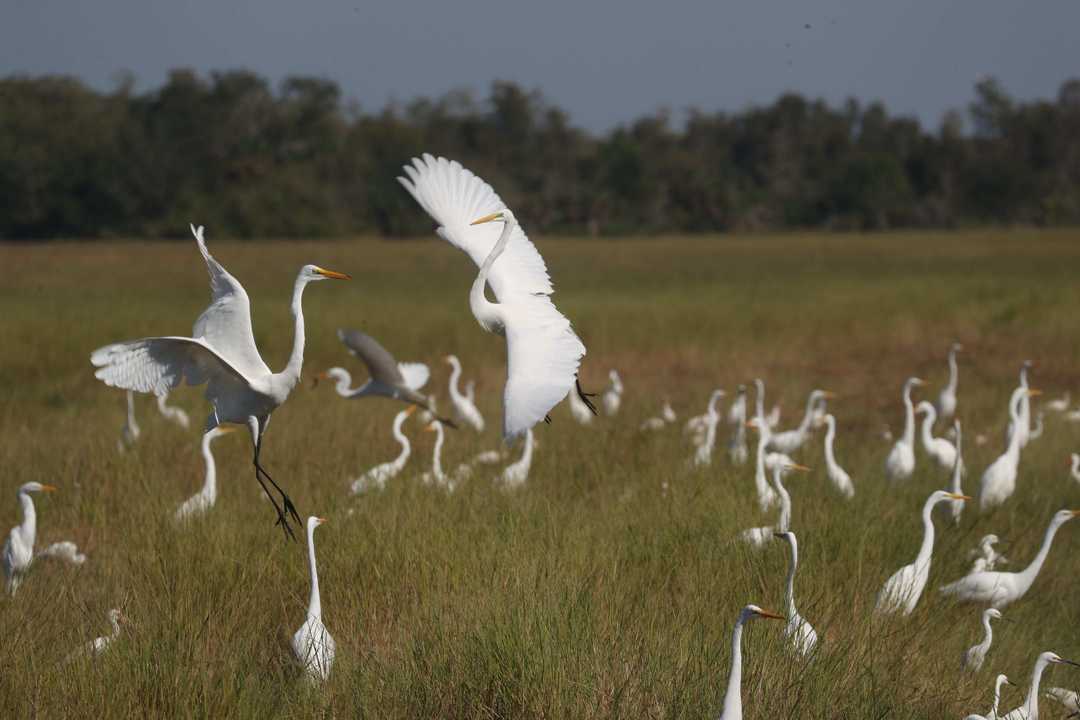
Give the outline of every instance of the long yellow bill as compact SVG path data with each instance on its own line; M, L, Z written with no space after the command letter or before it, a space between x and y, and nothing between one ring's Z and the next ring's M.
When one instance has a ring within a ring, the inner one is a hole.
M776 613L766 610L761 609L757 613L760 617L772 619L785 620L785 617Z
M497 220L502 218L502 214L500 210L500 212L495 212L477 219L469 224L473 226L490 222Z
M325 269L316 266L316 271L318 274L331 279L345 280L349 280L352 278L347 274Z

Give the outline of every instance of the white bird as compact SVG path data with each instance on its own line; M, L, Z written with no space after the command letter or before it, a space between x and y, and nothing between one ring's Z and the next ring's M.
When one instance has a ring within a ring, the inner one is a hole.
M1078 663L1062 658L1054 652L1043 652L1038 656L1033 669L1031 682L1024 703L1000 718L1000 720L1038 720L1039 714L1038 704L1039 690L1042 675L1047 666L1051 664L1067 664L1080 667Z
M565 316L558 311L551 299L553 287L542 257L516 222L516 218L490 186L456 162L426 154L403 168L408 177L397 179L438 224L437 234L468 254L480 269L470 292L470 308L482 329L507 338L507 381L504 392L503 436L509 441L548 416L548 412L574 388L583 396L575 377L586 350ZM493 304L485 297L485 287L489 282L499 302ZM502 222L501 234L487 223Z
M1066 412L1063 416L1067 422L1080 422L1080 408Z
M885 461L885 473L888 480L894 482L910 478L914 471L915 466L914 443L914 409L911 397L912 388L925 383L915 376L907 379L903 387L902 396L905 409L905 422L902 436L893 446Z
M1006 427L1006 445L1010 444L1013 433L1019 428L1020 439L1019 441L1021 450L1026 446L1030 438L1031 424L1030 395L1022 395L1018 400L1018 419L1012 418L1012 408L1010 402L1010 419ZM1034 365L1029 359L1023 363L1019 375L1019 387L1026 390L1029 388L1028 371Z
M85 644L67 656L65 662L71 662L80 658L95 658L101 656L119 636L121 629L121 622L128 620L119 609L113 608L108 611L107 616L112 628L111 634L99 637Z
M595 413L575 389L571 389L567 395L572 416L577 422L583 425L587 425L591 424Z
M782 453L791 453L799 449L807 441L813 421L816 406L820 402L835 397L835 393L825 390L815 389L809 394L804 415L798 427L792 430L772 434L769 443L770 448Z
M330 279L349 279L347 275L311 265L301 267L294 285L291 308L295 323L293 347L286 369L274 374L263 361L255 344L251 323L249 298L242 285L210 255L203 239L203 227L191 228L209 270L212 294L212 303L195 322L192 337L154 337L104 346L91 353L91 363L98 367L94 375L108 385L141 392L161 394L186 382L192 385L207 383L206 396L213 408L205 427L206 432L224 422L247 425L254 447L253 463L258 481L278 513L278 522L287 534L292 535L288 517L301 521L291 500L259 463L263 437L272 412L283 403L300 380L305 340L302 295L309 282ZM270 493L263 478L269 481L281 497L281 505Z
M505 488L514 488L519 487L525 483L528 477L531 465L535 442L532 429L526 431L522 456L518 460L504 468L500 479Z
M1028 437L1029 441L1041 437L1044 431L1044 413L1041 409L1036 412L1034 424L1030 430Z
M1063 524L1077 516L1080 511L1066 510L1059 510L1053 517L1046 530L1042 544L1034 559L1024 570L1017 572L985 571L971 573L956 581L941 588L942 593L963 602L974 602L1001 609L1023 597L1033 584L1048 554L1055 534Z
M206 512L214 506L217 498L216 465L211 449L211 444L216 438L235 430L237 426L225 425L220 425L203 434L201 442L201 450L205 463L205 477L202 489L179 506L175 512L175 519L183 520Z
M458 482L471 474L471 469L468 464L463 463L458 465L453 472L448 474L443 471L441 460L441 451L446 437L440 421L434 420L424 428L424 432L434 432L436 437L433 449L432 469L421 474L421 482L428 486L433 482L451 492L455 490Z
M1003 684L1014 685L1005 674L999 674L996 678L995 683L994 698L993 705L989 713L985 716L977 714L969 714L963 720L999 720L998 716L998 712L1000 700L1001 688Z
M996 551L993 546L1000 541L996 534L987 534L981 538L979 545L969 553L969 557L975 558L972 568L968 574L979 572L993 570L998 563L1003 564L1008 564L1009 560Z
M126 402L127 412L124 425L122 426L120 439L116 442L118 451L123 452L134 445L140 437L141 431L135 416L134 403L134 393L129 390L126 393Z
M993 462L984 472L980 480L979 501L980 511L985 512L1003 503L1011 497L1015 489L1022 438L1022 432L1015 432L1010 434L1010 440L1006 451ZM1038 394L1039 391L1019 387L1014 390L1009 406L1013 422L1017 427L1022 427L1023 419L1020 410L1020 399L1030 394Z
M721 415L717 407L718 402L725 394L724 390L718 389L711 394L706 414L704 437L696 449L692 462L695 467L704 467L711 465L713 449L715 444L717 426L721 419Z
M314 542L314 532L316 527L326 522L324 518L310 516L306 524L310 578L310 598L305 621L292 637L291 645L295 658L303 668L309 681L314 682L324 681L328 678L335 658L336 644L323 623L321 603Z
M881 613L899 612L904 615L909 615L915 608L928 580L931 563L935 532L932 517L932 512L935 505L946 500L968 500L972 498L940 490L932 493L925 502L922 511L922 518L924 529L923 541L915 561L901 568L888 579L877 597L875 611Z
M1080 483L1080 454L1074 453L1070 453L1070 475L1073 480Z
M35 560L44 557L48 557L57 558L75 565L83 565L88 557L84 554L79 552L78 547L74 542L68 541L60 541L51 544L45 548L35 553Z
M181 408L167 404L168 394L167 392L156 397L157 406L161 415L173 422L183 429L188 429L190 425L190 420L188 414Z
M1063 706L1065 710L1071 713L1069 717L1072 717L1080 713L1080 692L1059 687L1051 687L1041 692L1044 696L1054 700Z
M785 539L789 543L791 561L786 581L785 598L787 622L784 634L786 639L799 654L805 656L811 653L817 642L817 633L809 622L798 613L794 598L794 580L798 563L798 547L795 533L789 531L776 533L776 537Z
M351 493L360 494L374 488L380 490L385 488L387 481L397 476L403 469L411 453L411 446L408 438L402 431L402 427L405 421L415 410L417 406L413 405L401 411L395 416L392 427L392 435L401 447L400 453L392 460L375 466L371 468L351 484Z
M957 398L958 370L956 356L958 352L962 350L962 344L955 342L951 345L948 355L948 361L949 375L947 384L940 392L937 402L937 413L944 422L956 415Z
M36 510L30 494L36 492L55 492L57 487L36 482L29 482L20 486L17 493L22 513L22 520L20 524L12 528L4 545L2 555L3 565L6 581L6 588L9 594L14 595L35 558L34 551L37 526Z
M984 636L982 641L966 650L963 657L962 664L963 669L973 672L979 671L984 663L987 654L992 644L993 634L991 624L991 619L1002 619L1002 614L998 609L988 608L982 612L982 624L984 631Z
M484 419L474 402L474 385L469 384L466 393L462 393L459 387L459 382L462 372L462 367L458 358L454 355L448 355L443 360L451 365L451 373L448 385L451 402L456 416L479 432L483 432L485 425Z
M782 481L782 476L793 470L807 472L809 468L795 463L785 456L779 455L769 468L772 472L772 481L773 487L779 499L780 507L777 521L775 525L752 528L743 531L739 536L741 540L748 543L756 549L760 549L773 540L775 533L783 533L789 531L792 508L790 496Z
M618 411L621 404L621 399L624 389L621 379L617 371L613 369L609 371L609 386L602 395L602 401L606 416L614 416Z
M741 611L734 627L732 638L731 663L729 678L722 711L718 720L742 720L741 678L742 671L741 639L744 626L749 621L760 618L786 620L783 616L763 609L755 605L747 605Z
M849 474L838 464L835 458L834 443L836 431L836 424L834 416L830 414L825 414L824 419L827 428L824 443L824 448L827 477L833 485L844 497L849 499L853 497L855 490Z
M956 462L956 448L947 440L941 437L933 437L932 428L936 420L936 411L933 405L926 401L921 401L916 408L916 414L925 413L921 427L921 441L925 452L944 470L952 470Z
M1045 403L1045 409L1051 412L1062 413L1068 411L1071 399L1071 393L1067 390L1061 397L1053 400L1050 400Z
M745 385L739 385L737 391L735 400L729 410L728 418L732 425L732 434L728 443L728 451L731 461L737 465L744 465L748 458L748 450L746 438L747 408L747 389Z
M650 417L643 421L639 428L642 431L654 431L659 430L669 424L673 423L677 420L677 416L669 401L666 397L659 416ZM575 397L572 393L571 400Z
M955 418L953 422L953 434L955 442L955 455L949 490L957 494L963 494L962 481L965 470L962 452L962 430L959 418ZM959 524L960 518L964 505L962 501L951 501L950 506L950 511L955 524Z
M501 462L505 457L505 452L498 450L487 450L479 453L470 461L470 465L492 465Z
M755 390L755 411L754 418L757 422L759 431L765 438L766 444L771 437L772 429L776 425L771 423L764 411L764 406L765 384L762 379L758 378L754 380ZM779 415L779 409L777 405L773 410Z
M705 441L710 423L718 424L720 420L720 412L717 407L719 401L725 394L723 390L717 389L710 393L705 413L688 418L684 425L684 433L690 436L692 445L699 448Z
M766 450L769 434L768 429L762 430L763 423L756 418L746 424L758 431L758 439L755 463L755 474L754 479L758 504L761 511L765 512L779 502L779 497L774 489L770 485L766 473L766 467L769 454Z

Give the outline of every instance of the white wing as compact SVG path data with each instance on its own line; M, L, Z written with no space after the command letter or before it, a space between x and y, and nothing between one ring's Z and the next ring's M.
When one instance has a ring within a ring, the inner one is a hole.
M203 238L203 226L191 228L209 271L211 283L211 304L194 323L193 336L202 340L229 364L245 376L251 378L272 374L258 352L253 336L249 298L242 285L211 256Z
M411 165L403 166L408 178L396 178L440 226L436 232L452 244L467 253L478 267L484 262L502 231L501 223L491 223L475 226L468 224L481 217L502 210L506 206L490 185L456 162L426 154L421 158L414 158ZM503 303L516 294L552 294L553 288L544 260L519 226L514 229L503 253L491 268L488 281L498 299Z
M405 386L414 391L419 391L428 381L430 377L430 371L427 365L422 363L403 363L398 363L398 368L404 380Z

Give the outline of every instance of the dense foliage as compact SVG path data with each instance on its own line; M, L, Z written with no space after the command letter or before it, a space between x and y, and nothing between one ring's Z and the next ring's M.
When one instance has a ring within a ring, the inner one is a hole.
M960 112L949 113L935 133L911 118L890 116L883 106L850 100L840 109L789 93L769 105L734 113L693 112L680 129L662 112L597 136L574 127L565 112L513 83L496 82L483 102L462 91L369 113L343 100L337 84L317 78L288 78L276 90L265 79L243 70L200 75L177 69L161 88L137 93L129 80L105 94L67 77L7 77L0 86L0 239L182 234L191 218L231 236L327 236L369 232L397 235L427 231L427 219L394 181L403 161L423 150L455 157L493 183L533 229L549 232L642 233L792 228L860 229L1014 223L1049 225L1080 223L1080 79L1064 83L1055 101L1015 102L991 79L978 83L966 125Z

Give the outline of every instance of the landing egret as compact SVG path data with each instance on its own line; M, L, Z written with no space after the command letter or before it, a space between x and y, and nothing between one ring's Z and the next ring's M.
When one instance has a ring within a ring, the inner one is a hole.
M136 419L134 405L134 393L129 390L126 393L126 413L125 422L121 429L121 436L117 443L117 447L118 451L123 452L134 445L140 437L141 431Z
M1073 480L1080 483L1080 454L1072 453L1070 456L1070 475Z
M415 411L417 406L413 405L401 411L395 416L392 427L392 435L402 448L396 459L374 466L352 483L350 491L354 494L360 494L373 488L380 490L385 488L387 481L397 476L403 469L410 455L411 447L408 437L402 432L402 427L407 418Z
M252 333L249 298L242 285L210 255L203 239L203 227L191 227L210 274L212 303L195 322L192 337L154 337L108 345L93 351L90 360L97 369L94 375L108 385L141 392L161 394L186 382L191 385L207 384L206 396L213 408L205 427L207 431L222 423L238 423L248 426L254 448L253 463L258 481L277 512L278 522L289 537L293 535L289 522L289 515L299 523L300 519L290 498L273 480L259 462L263 438L272 412L283 403L300 380L305 340L302 295L308 283L328 279L350 279L347 275L308 264L301 268L294 284L291 307L295 322L293 348L286 368L280 373L272 373L260 356ZM281 503L272 496L263 479L269 482L280 495Z
M729 411L729 419L732 424L732 434L728 443L728 451L731 461L737 465L744 465L748 458L748 451L746 437L746 411L747 389L745 385L739 385L736 394L736 398Z
M324 681L328 678L334 661L336 646L335 642L323 623L321 603L314 542L314 532L316 527L326 522L324 518L310 516L306 524L310 578L310 598L305 621L292 637L291 645L295 658L303 668L309 681L314 682Z
M979 503L980 511L985 512L1003 503L1011 497L1015 490L1019 459L1023 436L1021 432L1013 432L1006 451L993 462L984 472L980 480ZM1022 404L1018 400L1026 396L1039 393L1040 391L1019 387L1014 390L1009 406L1014 425L1018 427L1022 427L1023 419L1018 407Z
M1045 404L1045 409L1051 412L1059 413L1063 413L1069 410L1071 398L1071 393L1067 390L1062 396L1056 399L1047 401Z
M970 500L970 497L940 490L932 493L925 502L922 511L922 518L924 529L923 541L915 561L901 568L888 579L877 597L875 611L881 613L899 612L904 615L909 615L915 608L928 580L935 534L932 516L934 505L947 500Z
M1002 614L998 609L988 608L983 611L981 616L984 633L983 640L965 651L962 662L962 668L975 673L981 669L992 643L993 635L991 624L991 619L1002 619Z
M1008 564L1009 560L999 553L994 549L994 545L1000 542L998 536L994 534L987 534L981 538L980 542L978 547L969 553L969 557L974 557L975 561L969 574L979 572L993 570L996 564Z
M426 154L403 168L408 178L397 178L426 212L439 222L438 235L468 254L480 269L469 295L470 307L482 330L506 336L508 376L504 392L503 437L509 441L537 423L575 387L584 396L575 378L586 348L572 330L569 320L558 311L551 299L553 287L542 257L516 222L516 218L490 186L458 163ZM485 287L489 282L499 302L493 304L485 297ZM501 234L488 223L502 222Z
M786 540L790 548L790 555L791 559L786 581L785 600L787 623L785 630L785 637L795 651L804 656L809 655L816 645L817 641L817 634L812 625L798 613L794 598L794 580L798 563L798 546L795 533L789 531L776 533L776 537Z
M426 484L435 483L451 492L455 490L458 482L471 474L471 468L466 464L462 463L451 473L445 473L442 467L441 458L441 453L445 438L442 422L434 420L424 428L425 432L434 432L436 437L433 449L432 464L432 469L423 473L420 481Z
M711 465L713 449L715 444L717 426L721 418L717 403L725 394L724 390L718 389L713 392L707 409L705 425L705 433L701 443L697 446L693 460L693 464L698 467L703 467Z
M721 714L718 720L742 720L741 678L742 672L741 639L744 626L749 621L760 618L785 620L784 616L763 609L755 605L747 605L741 611L734 627L732 638L731 666L728 684Z
M762 429L764 423L756 418L747 423L748 427L752 427L758 431L758 439L755 466L755 474L754 478L758 504L761 511L765 512L778 503L779 499L776 492L770 485L766 473L766 466L767 454L766 447L769 436L768 429Z
M835 393L825 390L815 389L809 394L804 415L798 427L792 430L772 434L769 443L770 448L782 453L790 453L799 449L807 441L812 424L815 408L818 402L835 397Z
M962 479L965 471L962 452L962 431L960 419L956 418L953 422L953 426L955 445L955 454L949 490L957 494L963 494L962 485ZM950 506L950 511L955 524L959 523L964 504L960 501L951 501Z
M970 714L963 719L965 720L999 720L998 715L998 711L1002 684L1014 685L1005 674L999 674L995 681L994 699L992 708L986 716L975 714Z
M3 566L6 579L6 588L9 594L14 595L34 560L34 546L36 539L36 510L30 494L36 492L55 492L57 487L37 482L29 482L20 486L17 493L22 513L22 522L11 529L2 551Z
M621 398L624 391L624 387L618 372L613 368L609 373L609 386L602 395L602 402L606 416L614 416L618 411L621 405Z
M755 548L761 548L774 539L774 533L783 533L789 531L792 509L790 495L783 484L782 477L791 471L809 472L809 468L795 463L785 456L780 456L769 468L772 472L772 485L779 499L780 507L776 525L751 528L743 531L739 536L741 540L748 543Z
M517 488L526 482L530 471L535 442L532 430L528 429L526 433L522 455L518 460L504 468L500 479L505 488Z
M984 571L972 573L956 581L941 588L942 593L963 602L974 602L1001 609L1023 597L1033 584L1048 554L1055 534L1062 525L1077 516L1080 512L1066 509L1056 512L1048 526L1040 549L1028 567L1019 572Z
M916 408L916 414L925 414L921 427L921 440L924 451L943 469L951 471L956 463L956 448L947 440L941 437L933 437L932 428L936 421L937 414L933 405L926 401L921 401Z
M220 425L203 434L201 442L201 451L205 464L205 475L202 489L179 506L174 515L177 520L183 520L204 513L214 506L217 496L216 471L216 464L211 449L211 444L216 438L233 431L237 426Z
M190 425L190 419L186 412L181 408L167 404L168 396L167 392L156 397L157 406L161 415L173 422L183 429L188 429Z
M827 477L833 485L844 497L849 499L854 496L854 487L849 475L837 462L835 458L834 443L836 431L836 422L834 416L830 414L825 414L824 419L827 428L824 443L824 448Z
M459 383L462 372L462 367L459 359L454 355L447 355L443 360L451 365L451 373L448 383L449 394L455 415L478 432L483 432L485 427L484 419L474 402L474 387L470 382L466 393L462 393L459 387Z
M885 473L888 480L894 482L910 478L914 471L915 466L914 443L914 409L911 397L912 388L923 385L923 381L916 377L911 377L903 384L902 397L905 409L905 421L903 433L900 439L896 441L885 461Z
M954 416L957 404L957 397L958 371L956 355L963 349L961 343L955 342L950 347L947 360L949 371L948 383L941 391L938 397L936 410L941 419L946 421Z
M1024 703L1000 718L1000 720L1038 720L1039 715L1038 702L1041 676L1049 664L1067 664L1080 667L1078 663L1062 658L1055 653L1047 651L1040 654L1037 659L1033 669L1031 682Z
M80 658L95 658L101 656L119 636L121 631L121 623L127 620L126 616L117 608L108 610L107 617L112 628L111 634L95 638L68 655L66 662L70 662Z

